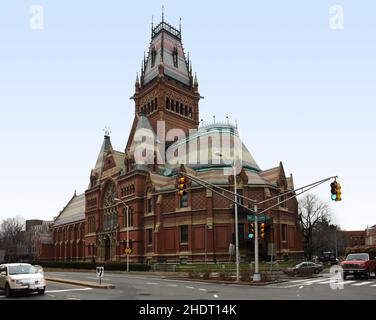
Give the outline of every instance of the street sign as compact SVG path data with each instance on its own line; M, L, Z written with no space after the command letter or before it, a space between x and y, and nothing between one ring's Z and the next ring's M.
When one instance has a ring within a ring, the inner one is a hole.
M273 219L267 215L259 215L257 216L258 222L265 222L270 221ZM255 222L255 215L247 215L247 220L250 222Z
M274 243L268 243L268 247L267 251L268 251L267 255L272 257L276 255L276 244Z
M97 276L97 277L101 279L102 278L104 277L104 267L98 267L96 268Z
M129 248L129 247L125 249L124 252L126 255L131 255L133 252L132 248Z

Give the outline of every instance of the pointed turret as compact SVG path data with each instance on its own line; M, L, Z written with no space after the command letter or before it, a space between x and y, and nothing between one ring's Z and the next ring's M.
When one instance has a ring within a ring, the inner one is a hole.
M197 93L198 89L198 82L197 75L195 72L194 83L194 89Z
M138 74L137 72L135 84L135 89L136 93L139 91L140 87L140 83Z

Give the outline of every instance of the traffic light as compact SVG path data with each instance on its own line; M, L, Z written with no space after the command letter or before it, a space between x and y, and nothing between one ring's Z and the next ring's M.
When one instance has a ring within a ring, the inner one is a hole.
M187 179L184 177L180 177L179 180L178 189L178 193L180 197L182 197L186 195L187 193Z
M336 194L336 201L340 201L342 200L341 195L341 187L340 183L337 183Z
M254 229L254 225L253 223L249 223L249 228L248 239L252 240L254 237L255 232Z
M266 232L265 234L265 228L266 224L265 223L261 223L260 226L260 235L261 239L264 239L265 237Z
M331 199L334 201L340 201L342 200L341 193L341 185L337 181L333 181L335 182L331 183Z
M333 201L337 201L337 183L335 180L332 184L331 182L331 198Z

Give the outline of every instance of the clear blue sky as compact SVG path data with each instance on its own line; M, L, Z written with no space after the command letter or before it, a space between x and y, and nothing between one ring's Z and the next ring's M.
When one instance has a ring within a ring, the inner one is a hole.
M134 106L129 97L133 95L135 77L140 68L142 56L149 44L151 15L157 23L164 3L166 20L176 26L182 16L184 48L189 52L200 83L200 92L206 98L201 103L201 117L210 122L214 113L217 120L229 116L232 121L237 120L244 140L260 167L264 170L283 162L286 174L293 173L296 186L301 186L331 175L338 175L342 184L343 202L331 203L329 183L314 190L320 198L329 202L336 222L346 229L363 229L376 223L372 185L376 182L376 124L376 26L374 1L319 0L303 1L148 1L55 1L2 1L0 13L0 178L0 219L17 215L29 218L51 219L56 216L77 189L78 194L85 191L103 139L103 127L110 126L114 149L124 151L133 118ZM44 30L30 29L30 7L36 3L44 8ZM330 7L336 4L344 9L344 29L334 30L330 27Z

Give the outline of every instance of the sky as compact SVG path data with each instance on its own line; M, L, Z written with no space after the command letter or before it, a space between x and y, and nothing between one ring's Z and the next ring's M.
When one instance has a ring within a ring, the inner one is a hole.
M376 223L372 186L376 178L376 124L376 40L375 1L320 0L250 1L146 1L84 0L80 1L8 0L1 3L0 19L0 219L16 216L48 220L58 215L75 191L82 193L88 188L90 172L94 165L103 140L104 128L110 126L112 143L115 150L124 151L134 116L133 92L136 75L139 71L144 52L148 50L152 15L155 23L159 23L163 4L167 23L177 26L182 17L182 34L185 51L189 51L194 70L198 77L201 95L200 112L205 124L228 117L233 122L237 121L242 138L261 169L276 167L282 161L287 175L293 173L295 186L300 187L330 176L338 176L342 187L342 202L330 201L330 181L312 191L330 206L334 221L346 230L362 230Z

